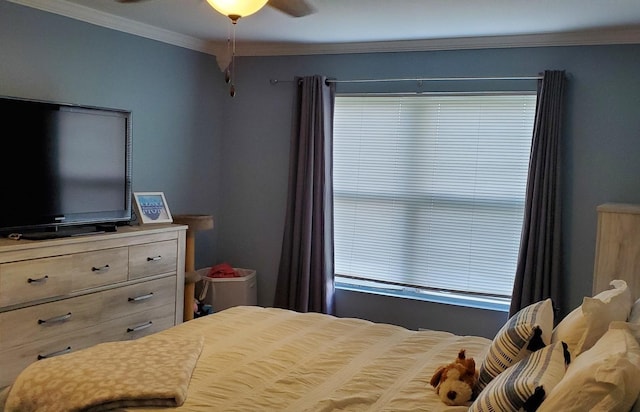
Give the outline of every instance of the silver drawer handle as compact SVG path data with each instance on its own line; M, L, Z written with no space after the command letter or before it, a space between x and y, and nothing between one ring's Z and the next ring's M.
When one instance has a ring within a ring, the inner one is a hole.
M46 275L40 278L35 279L31 278L28 278L27 282L31 284L32 283L43 283L47 281L48 279L48 275Z
M145 295L143 295L133 298L128 298L128 301L131 302L137 302L152 298L153 296L153 292L150 293Z
M146 323L132 328L127 328L127 333L140 331L149 327L152 326L152 321L150 321Z
M71 348L69 345L68 347L62 350L43 355L38 355L37 359L39 360L53 357L57 356L71 352Z
M67 314L51 318L45 320L39 319L37 324L54 323L63 322L71 318L72 314L71 312L67 313Z
M158 255L159 256L151 257L147 257L147 261L160 261L162 258L162 256Z
M100 267L92 267L92 269L90 269L94 272L105 272L109 270L109 266L108 264Z

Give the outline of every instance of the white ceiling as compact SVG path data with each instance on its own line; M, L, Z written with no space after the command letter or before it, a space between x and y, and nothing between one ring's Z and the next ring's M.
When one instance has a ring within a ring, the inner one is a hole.
M238 55L303 54L340 52L391 51L426 49L496 47L578 44L640 43L640 0L308 0L317 11L312 15L294 18L268 7L239 21L235 28ZM147 0L136 3L121 3L114 0L8 0L13 2L135 34L215 54L225 50L231 27L229 19L213 10L204 0Z

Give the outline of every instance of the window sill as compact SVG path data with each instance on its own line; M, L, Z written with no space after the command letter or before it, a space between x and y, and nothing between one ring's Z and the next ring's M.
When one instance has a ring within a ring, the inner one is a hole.
M399 287L395 287L387 285L380 286L374 282L368 282L368 284L358 284L354 282L346 282L336 279L335 285L336 289L366 293L408 299L418 300L435 303L452 305L480 309L502 312L509 312L510 302L505 299L482 297L476 297L448 292L443 292L427 291L413 288Z

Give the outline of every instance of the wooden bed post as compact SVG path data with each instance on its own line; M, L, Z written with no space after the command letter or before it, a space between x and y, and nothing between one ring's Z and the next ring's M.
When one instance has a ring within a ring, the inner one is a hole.
M609 282L614 279L620 279L626 281L631 292L634 301L640 297L640 278L638 274L638 268L640 268L640 205L609 203L598 206L597 210L598 214L597 239L596 244L593 289L594 294L610 288Z

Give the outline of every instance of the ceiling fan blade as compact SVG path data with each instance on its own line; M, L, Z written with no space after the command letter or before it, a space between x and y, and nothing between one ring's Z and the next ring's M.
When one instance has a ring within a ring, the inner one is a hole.
M268 5L283 12L284 13L294 17L302 17L314 13L316 10L305 0L269 0Z
M268 5L284 13L293 17L303 17L315 13L316 9L306 0L269 0ZM149 0L114 0L117 2L126 4L129 3L141 3Z

